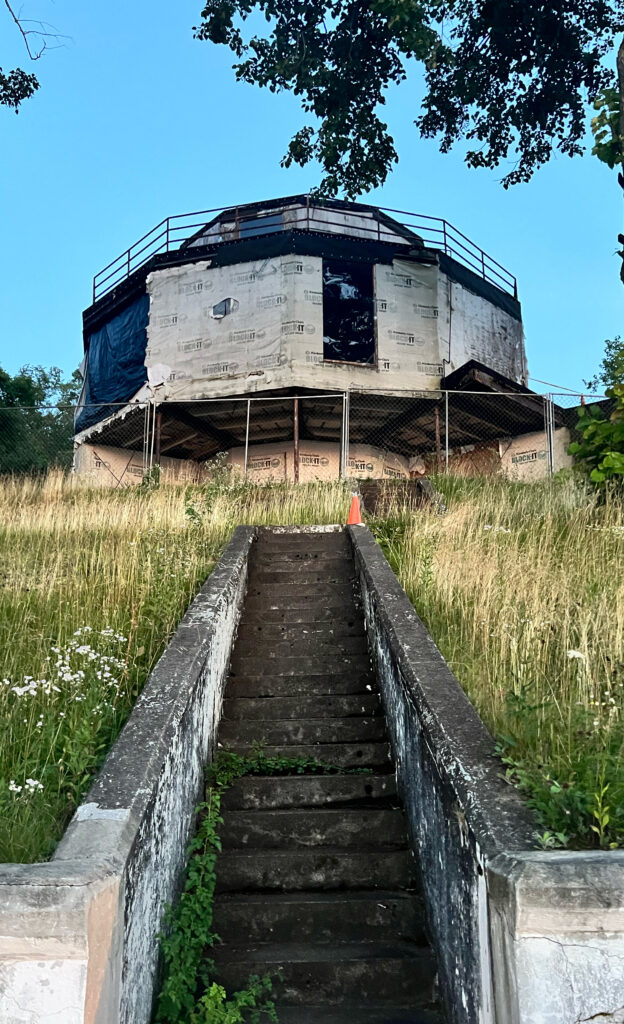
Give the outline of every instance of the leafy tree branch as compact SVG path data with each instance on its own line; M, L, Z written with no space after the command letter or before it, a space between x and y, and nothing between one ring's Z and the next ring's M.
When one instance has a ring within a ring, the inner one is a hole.
M23 40L28 57L33 62L39 60L48 49L57 47L62 44L63 37L45 22L38 20L24 19L9 0L3 0L7 12ZM21 68L17 68L5 73L0 66L0 105L8 106L18 113L21 103L32 96L39 88L39 82L35 74L28 72Z
M304 125L291 141L283 163L320 161L325 173L320 190L331 196L342 190L349 199L383 182L397 158L393 139L379 115L388 86L405 81L407 62L414 58L423 64L427 91L415 123L424 137L436 137L445 152L462 138L471 144L466 156L469 165L493 168L512 159L516 162L502 179L505 187L525 180L557 150L571 156L582 152L587 105L609 89L618 89L617 78L604 61L624 23L622 0L508 0L504 3L492 0L206 0L195 37L228 46L239 60L234 66L237 78L275 91L290 90L300 97L304 111L314 116L316 123ZM246 24L253 14L262 16L267 26L265 34L245 34Z

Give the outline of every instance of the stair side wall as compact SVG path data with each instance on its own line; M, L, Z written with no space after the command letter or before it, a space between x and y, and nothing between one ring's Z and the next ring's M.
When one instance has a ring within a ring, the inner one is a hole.
M256 533L253 527L239 527L152 673L125 726L83 804L78 809L50 863L0 866L0 1019L5 1024L123 1024L149 1024L159 973L158 939L166 903L175 898L185 861L187 844L193 825L193 811L201 797L204 767L214 752L230 653L245 592L249 552Z
M417 615L372 535L364 526L349 527L362 592L371 654L376 667L413 846L420 862L431 937L440 968L441 987L450 1020L457 1024L567 1024L589 1020L621 1024L624 1019L624 851L542 851L535 849L536 824L514 789L502 781L500 762L493 756L494 742Z

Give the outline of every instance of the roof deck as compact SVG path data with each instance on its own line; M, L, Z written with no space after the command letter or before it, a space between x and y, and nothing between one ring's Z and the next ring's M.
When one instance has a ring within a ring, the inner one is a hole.
M444 253L501 291L517 299L517 281L514 275L445 219L399 210L337 200L323 200L308 194L233 207L223 207L172 216L164 219L96 274L93 279L93 303L97 302L116 288L160 254L178 253L181 257L189 249L189 259L197 259L200 248L261 236L278 235L284 232L301 232L322 235L341 235L365 241L393 244L401 248L409 255Z

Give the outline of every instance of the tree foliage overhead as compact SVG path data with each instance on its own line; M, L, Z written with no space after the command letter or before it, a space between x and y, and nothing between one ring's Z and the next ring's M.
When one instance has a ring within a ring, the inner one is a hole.
M278 90L287 89L300 96L304 110L321 121L301 127L289 144L284 165L318 159L326 173L320 191L331 196L342 190L349 199L383 182L397 156L393 140L379 113L388 86L405 80L407 62L414 57L424 64L427 91L416 124L423 136L438 138L445 152L461 137L471 143L466 158L471 166L495 167L511 158L516 162L502 180L506 186L526 179L557 150L572 156L582 151L586 107L617 82L604 60L624 22L624 0L343 0L206 0L195 36L229 46L239 61L234 65L237 79ZM267 27L263 34L243 33L248 21L262 15Z
M11 0L0 0L0 7L4 6L7 15L14 25L15 29L22 39L28 58L31 62L38 61L50 46L54 48L61 44L62 37L44 22L37 20L25 19ZM18 113L21 103L32 96L39 89L39 83L35 74L16 68L6 74L0 66L0 105L7 106Z
M7 75L0 66L0 105L11 107L17 112L22 101L32 96L39 86L36 76L19 68L11 70Z

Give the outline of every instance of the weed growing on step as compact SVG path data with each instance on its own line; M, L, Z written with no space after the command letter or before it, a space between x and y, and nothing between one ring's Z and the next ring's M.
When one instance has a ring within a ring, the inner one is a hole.
M213 982L214 963L205 953L220 941L212 928L217 859L221 850L219 827L223 822L221 815L221 797L235 780L247 775L340 774L360 774L367 769L342 769L323 762L300 758L268 757L259 750L247 756L221 751L208 770L206 800L197 808L198 828L188 848L188 861L182 890L178 903L166 911L161 947L164 964L164 981L158 997L155 1021L159 1024L237 1024L257 1024L261 1020L278 1021L271 997L272 983L270 978L251 977L246 988L230 995L223 987Z
M434 482L448 508L443 515L391 507L388 518L371 524L402 584L457 677L496 738L504 776L522 792L540 822L539 844L545 847L624 847L624 572L624 502L614 494L599 494L568 473L551 480L527 485L496 478L438 477Z

